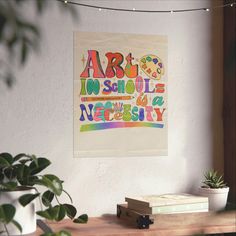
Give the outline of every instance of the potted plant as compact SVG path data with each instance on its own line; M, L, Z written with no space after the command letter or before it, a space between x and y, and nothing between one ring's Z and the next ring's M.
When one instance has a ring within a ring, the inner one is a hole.
M51 174L41 174L51 163L49 160L43 157L36 157L35 155L19 154L14 157L9 153L1 153L0 156L0 233L2 232L6 235L11 235L28 234L34 232L36 229L36 214L48 220L60 221L67 216L76 223L87 223L88 217L85 213L76 218L77 210L72 204L72 197L67 193L63 187L63 181L55 175ZM63 193L67 195L70 202L70 204L60 202L59 198ZM37 211L35 209L35 199L39 199L41 210ZM56 201L56 205L52 203Z
M209 201L209 210L216 211L223 210L226 206L229 189L229 187L227 187L222 175L218 175L217 171L211 170L207 172L206 172L204 176L205 178L203 182L201 183L205 184L199 188L199 191L200 195L208 197Z

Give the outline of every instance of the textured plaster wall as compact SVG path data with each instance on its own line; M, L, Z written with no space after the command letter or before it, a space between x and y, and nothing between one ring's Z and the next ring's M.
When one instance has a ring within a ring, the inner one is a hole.
M43 18L35 17L41 26L43 35L40 53L30 57L27 66L16 71L17 81L11 91L0 84L0 152L8 151L14 154L21 152L32 153L48 157L54 163L50 168L51 172L58 174L65 180L65 187L71 194L80 212L95 216L107 213L115 213L116 203L121 203L126 195L191 191L195 191L199 185L203 172L213 166L222 167L222 119L221 114L222 104L222 10L217 10L213 12L195 12L172 14L154 14L101 11L85 8L78 8L78 21L73 21L70 16L61 12L56 7L49 9ZM138 157L77 159L73 158L73 31L85 31L114 32L167 35L169 42L168 46L169 70L168 118L169 126L169 156L146 157ZM168 9L208 7L213 3L218 5L221 1L191 0L186 0L166 1L86 1L86 3L115 7L123 7L141 9ZM29 16L34 18L33 11L28 11Z

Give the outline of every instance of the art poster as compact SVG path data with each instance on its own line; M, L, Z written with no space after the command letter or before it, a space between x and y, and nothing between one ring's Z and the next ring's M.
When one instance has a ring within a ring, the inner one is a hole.
M158 156L163 155L167 155L168 146L167 97L167 36L108 33L82 32L74 32L74 157L81 157L148 156L153 155Z

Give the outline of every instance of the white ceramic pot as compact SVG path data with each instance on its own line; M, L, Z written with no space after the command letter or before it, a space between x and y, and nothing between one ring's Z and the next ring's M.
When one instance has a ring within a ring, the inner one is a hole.
M199 190L199 194L202 196L208 197L209 203L209 210L212 211L216 211L223 210L226 206L229 189L229 187L220 188L216 189L212 188L206 188L200 187Z
M29 188L25 190L9 191L0 191L0 204L4 204L9 203L15 206L16 210L16 213L14 219L21 225L22 229L22 233L11 223L7 224L6 226L8 230L10 235L17 235L33 233L36 229L36 220L35 205L35 201L33 201L24 207L18 202L19 197L25 194L35 194L35 190L31 188ZM0 231L4 230L3 226L4 225L0 224ZM4 232L5 233L0 235L8 235Z

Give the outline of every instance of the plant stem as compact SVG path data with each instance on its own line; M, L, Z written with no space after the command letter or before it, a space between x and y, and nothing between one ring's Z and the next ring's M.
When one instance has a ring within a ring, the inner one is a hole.
M65 193L66 193L66 194L69 198L71 202L72 205L73 203L73 201L69 193L63 189L62 191Z
M41 210L43 211L43 207L40 195L39 198L39 202ZM34 188L38 194L39 193L41 193L36 189L38 188Z
M8 236L10 236L9 232L5 223L3 224L6 232Z
M58 204L61 205L56 195L55 194L55 198Z

